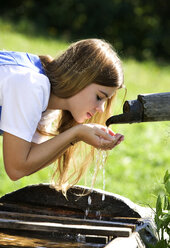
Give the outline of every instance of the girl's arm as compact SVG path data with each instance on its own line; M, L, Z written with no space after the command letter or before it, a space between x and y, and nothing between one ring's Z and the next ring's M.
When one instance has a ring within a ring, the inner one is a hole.
M95 147L107 150L112 148L123 140L123 136L119 134L112 137L113 134L110 129L110 134L106 133L106 128L103 126L95 124L80 124L64 132L45 142L38 145L31 145L33 144L22 139L8 133L4 131L3 140L3 145L4 163L6 171L9 177L13 180L17 180L23 177L31 174L52 163L59 156L69 147L71 142L83 141Z

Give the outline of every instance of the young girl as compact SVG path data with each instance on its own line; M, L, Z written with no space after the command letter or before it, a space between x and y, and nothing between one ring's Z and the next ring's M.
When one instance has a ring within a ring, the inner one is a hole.
M56 189L62 189L62 185L66 184L73 175L77 175L75 180L71 180L76 183L84 172L85 168L84 164L78 165L72 176L68 176L70 158L71 158L76 147L82 141L90 145L91 147L106 150L112 149L122 141L124 137L120 134L114 134L110 128L108 133L107 128L102 125L109 116L109 111L112 101L115 97L117 90L123 87L123 74L120 60L112 48L111 45L102 40L96 39L85 39L72 44L60 57L54 59L49 56L38 56L26 53L4 51L0 52L0 107L1 113L0 128L3 135L3 149L4 163L6 171L11 180L16 180L29 175L58 160L57 168L55 173L59 175L56 184ZM53 134L53 137L49 139L49 134ZM49 130L49 123L51 126ZM74 183L72 182L69 187Z

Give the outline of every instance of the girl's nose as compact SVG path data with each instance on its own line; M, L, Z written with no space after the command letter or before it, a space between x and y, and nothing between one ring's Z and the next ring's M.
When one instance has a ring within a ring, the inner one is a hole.
M96 107L96 111L99 112L103 113L104 111L104 107L105 103L103 103L105 102L101 103Z

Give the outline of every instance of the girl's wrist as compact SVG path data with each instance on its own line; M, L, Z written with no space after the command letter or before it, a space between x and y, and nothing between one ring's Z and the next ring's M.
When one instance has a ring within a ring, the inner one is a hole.
M73 136L71 140L70 144L73 145L78 142L81 141L80 135L81 137L80 132L81 128L81 124L78 125L73 127L72 128L73 132Z

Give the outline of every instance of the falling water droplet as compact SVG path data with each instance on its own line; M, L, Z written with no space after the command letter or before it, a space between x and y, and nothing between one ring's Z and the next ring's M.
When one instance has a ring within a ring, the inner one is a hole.
M88 197L88 205L91 205L92 200L90 194Z
M105 190L105 167L104 166L107 154L106 155L106 151L102 151L102 163L103 177L103 190Z
M84 219L86 219L88 215L90 210L90 206L92 202L92 199L90 195L88 197L88 206L86 210L85 209L85 214Z
M100 211L96 211L96 217L100 217L101 213Z
M86 219L89 213L89 209L88 207L85 211L85 214L84 219Z

